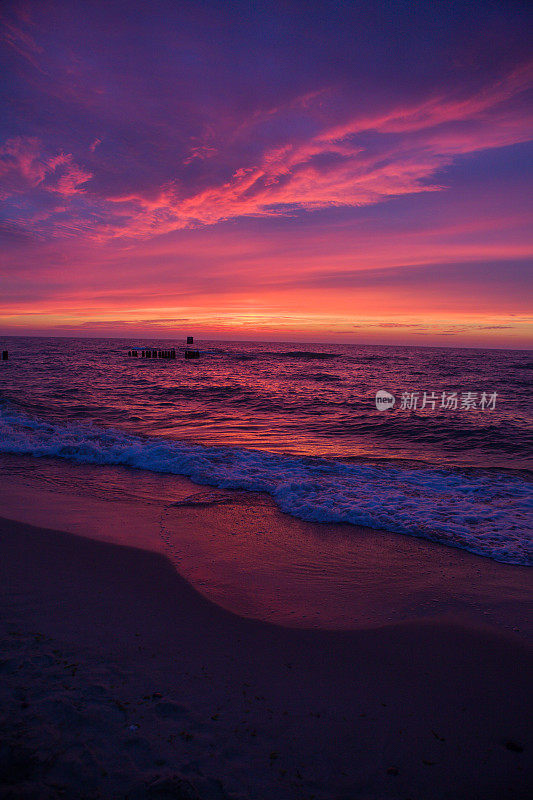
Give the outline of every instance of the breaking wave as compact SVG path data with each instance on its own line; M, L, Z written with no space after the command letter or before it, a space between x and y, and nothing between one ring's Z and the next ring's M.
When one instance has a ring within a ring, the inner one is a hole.
M492 471L416 468L387 464L348 463L336 460L282 456L262 451L223 447L208 447L169 439L144 437L80 422L56 423L26 414L10 406L0 408L0 452L39 457L54 457L85 464L110 464L186 476L199 484L269 493L284 512L309 521L350 523L428 539L510 564L529 565L533 563L532 537L533 486L522 478Z

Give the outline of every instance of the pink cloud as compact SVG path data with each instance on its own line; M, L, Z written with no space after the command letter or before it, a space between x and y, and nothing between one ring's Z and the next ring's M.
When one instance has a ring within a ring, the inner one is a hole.
M14 49L17 53L28 61L35 67L40 70L39 57L43 52L43 48L36 43L34 39L28 31L23 29L18 22L8 20L5 16L0 18L0 38L10 47ZM26 25L30 24L29 17L20 9L18 9L18 15Z
M473 119L487 112L491 112L499 105L514 98L531 87L533 79L533 62L528 62L490 85L467 97L461 99L439 95L414 105L395 108L384 114L362 117L356 116L343 125L332 127L319 137L326 141L342 140L354 133L373 130L383 133L403 133L428 129L446 123L460 122Z
M67 155L61 163L62 169L55 182L47 187L48 190L59 194L66 197L85 192L83 185L94 176L89 172L80 167L72 161L72 156Z
M74 194L82 191L81 186L92 177L91 173L78 166L73 160L72 154L62 152L52 156L46 157L41 154L41 144L37 138L29 137L16 137L8 140L0 149L0 176L2 196L6 197L35 188L42 184L45 189L65 196Z
M532 116L511 104L530 84L533 73L530 63L464 99L436 97L408 107L398 107L375 117L357 116L342 125L330 126L302 143L294 144L290 142L265 150L256 164L239 167L228 180L187 196L186 189L175 184L162 189L155 199L133 194L120 198L108 198L124 205L119 218L97 232L99 237L129 236L136 237L164 233L197 225L211 225L226 220L246 216L268 216L293 214L295 209L312 210L335 206L361 206L374 204L401 195L443 190L444 186L434 183L433 178L438 171L452 163L456 156L530 140L533 132ZM367 131L395 136L384 145L379 142L371 152L357 142L357 135ZM268 115L275 115L276 109L271 109Z
M40 158L40 144L38 139L29 137L18 137L7 140L0 150L0 179L9 192L23 191L27 187L33 188L43 181L47 172L47 164Z
M194 159L205 160L214 156L219 152L216 147L211 146L204 144L200 144L202 145L193 146L190 151L190 155L183 160L183 164L187 164L191 163Z
M227 180L195 189L171 175L163 185L145 192L130 191L122 194L88 194L86 184L94 174L78 164L68 152L42 157L37 139L11 139L0 150L0 178L4 178L4 195L38 187L66 198L85 193L98 215L89 212L86 219L72 220L71 233L82 231L100 241L115 238L142 238L243 217L271 217L338 206L368 206L404 195L442 191L445 187L434 177L458 156L530 140L533 130L533 119L520 106L520 96L532 80L533 71L530 63L464 98L436 96L409 106L398 106L373 116L362 114L316 131L317 119L313 118L313 133L298 141L290 140L258 150L253 162L234 167ZM182 163L217 161L227 155L213 144L214 132L207 129ZM259 112L248 124L246 136L250 138L250 127L286 114L287 106ZM309 114L314 102L321 102L323 91L292 102L291 111L296 105L300 113ZM52 220L49 228L62 236L69 223ZM97 138L89 148L93 154L101 141Z

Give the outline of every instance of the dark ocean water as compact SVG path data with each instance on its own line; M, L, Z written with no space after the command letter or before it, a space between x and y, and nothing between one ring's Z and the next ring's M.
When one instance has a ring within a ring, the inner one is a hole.
M284 511L309 520L350 522L431 539L513 564L532 564L532 487L529 470L533 451L533 410L530 390L533 371L533 353L520 351L339 345L221 342L198 342L202 357L197 362L183 359L183 341L154 340L6 338L0 344L10 350L10 361L0 363L0 452L61 458L80 463L122 464L155 472L185 474L199 483L269 492ZM127 358L129 347L148 345L179 349L177 360ZM397 398L392 410L377 410L374 395L383 388Z

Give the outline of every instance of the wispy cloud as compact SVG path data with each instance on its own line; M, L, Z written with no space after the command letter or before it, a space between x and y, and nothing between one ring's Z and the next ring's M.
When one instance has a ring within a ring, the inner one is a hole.
M11 139L1 149L3 174L17 173L27 180L27 191L39 189L57 192L65 196L83 192L87 194L83 230L101 240L118 237L143 238L199 225L211 225L238 218L284 216L328 208L369 206L401 196L440 191L446 188L438 174L458 156L529 140L533 134L533 120L517 100L532 80L532 66L528 64L476 92L461 98L438 96L407 106L392 107L388 112L375 115L356 115L341 124L329 124L303 141L287 141L264 149L255 163L243 163L220 182L212 182L197 191L169 170L167 182L148 191L111 194L88 190L87 183L94 175L91 171L75 163L72 154L61 153L47 159L40 155L36 139ZM217 174L217 159L224 161L227 155L213 144L201 143L192 147L183 163L213 161L213 174ZM10 187L19 193L23 187L7 180L2 196L9 197ZM61 225L57 225L52 211L49 216L51 231L61 235ZM302 107L306 113L313 111L311 96ZM285 110L270 109L269 122ZM95 162L94 170L109 169L108 164ZM95 139L89 150L94 153L101 140ZM45 177L61 172L55 182Z
M287 143L264 152L258 164L240 167L225 181L191 195L177 182L162 188L157 196L128 195L109 199L122 206L121 219L106 226L97 233L101 236L146 236L200 224L209 225L245 216L276 216L339 206L366 206L407 194L439 191L445 188L440 182L436 184L431 179L457 156L529 140L533 134L533 121L520 110L500 106L523 91L533 73L528 66L494 86L459 102L443 98L434 99L409 108L395 108L383 117L353 119L347 124L322 131L303 144ZM360 143L358 135L372 131L375 137L369 145Z
M31 22L27 14L24 14L21 9L17 9L14 19L10 19L4 14L0 14L0 38L19 55L31 63L33 67L41 70L40 57L43 53L43 49L35 40L29 30Z
M43 155L41 142L36 137L17 137L7 140L0 150L0 190L4 199L14 195L25 193L38 187L49 192L54 192L65 197L84 191L83 186L93 175L74 162L72 154L61 152L54 155Z

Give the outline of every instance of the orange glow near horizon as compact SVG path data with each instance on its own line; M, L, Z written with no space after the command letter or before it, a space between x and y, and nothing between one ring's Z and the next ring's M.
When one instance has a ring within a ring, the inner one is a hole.
M308 315L290 312L282 313L265 310L221 312L208 312L203 308L171 308L162 309L142 308L125 310L120 320L112 312L87 315L81 311L69 315L65 314L24 311L1 319L3 329L13 335L41 335L134 338L182 339L186 333L193 332L198 339L285 341L378 344L399 344L438 346L493 347L496 333L499 347L522 349L527 348L532 335L532 317L468 315L457 316L435 315L423 317L396 315L392 317L362 316L358 318L327 313Z

